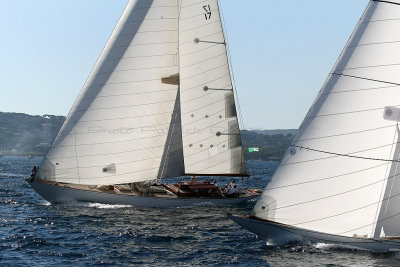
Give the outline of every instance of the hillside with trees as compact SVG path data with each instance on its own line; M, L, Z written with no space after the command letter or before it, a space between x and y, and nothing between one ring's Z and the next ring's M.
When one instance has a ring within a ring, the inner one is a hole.
M6 156L25 156L29 155L36 156L43 156L46 152L57 134L65 119L64 116L45 115L41 116L36 116L20 113L6 113L0 112L0 148ZM253 160L278 160L282 157L292 138L295 130L290 129L288 130L251 130L253 131L243 130L242 133L243 145L246 159ZM259 147L259 152L248 153L248 147Z

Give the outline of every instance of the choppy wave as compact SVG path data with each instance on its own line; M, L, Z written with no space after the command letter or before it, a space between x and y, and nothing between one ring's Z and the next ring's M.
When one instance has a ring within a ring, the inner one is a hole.
M104 209L117 209L130 208L133 206L129 205L114 205L98 203L88 203L87 206L91 208Z
M196 206L177 209L153 209L137 208L125 205L109 205L97 203L78 203L71 205L51 205L32 190L23 178L31 167L33 161L14 159L1 166L3 173L14 173L17 177L0 179L0 266L21 266L25 265L40 266L91 266L95 265L126 266L146 265L151 266L286 266L400 266L400 253L377 254L323 243L315 244L294 244L278 247L259 238L255 235L243 229L227 218L226 213L242 214L250 212L255 203L232 207ZM266 175L256 180L244 180L243 185L249 187L263 187L271 176ZM256 170L264 173L270 170L271 175L277 164L273 162L256 162Z

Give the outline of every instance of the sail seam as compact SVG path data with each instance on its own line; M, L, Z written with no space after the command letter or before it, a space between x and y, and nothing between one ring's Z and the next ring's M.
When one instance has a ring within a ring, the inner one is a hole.
M94 97L85 97L81 98L83 102L83 100L87 100L99 98L118 97L123 96L127 96L138 95L147 94L162 93L170 91L176 91L177 87L169 89L153 91L132 93L119 94L101 95ZM134 116L137 117L142 117L140 116ZM89 120L92 121L97 121L95 120ZM128 118L133 118L131 117L130 117ZM82 120L79 121L82 122ZM163 114L162 112L161 114ZM145 114L144 116L146 116ZM102 121L101 119L100 121Z
M400 41L389 41L387 42L383 42L373 43L369 43L354 45L348 47L350 48L354 48L366 46L378 45L389 44L395 44L400 43Z
M226 67L227 65L225 62L224 64L216 67L212 69L210 69L206 71L199 73L198 74L187 77L181 78L181 82L183 80L188 80L199 76L207 73L215 71L220 68Z
M133 56L129 57L129 56L118 58L106 59L98 62L101 63L106 63L114 61L116 61L120 62L127 59L133 59L144 58L159 57L168 56L172 56L177 55L173 53L171 54L159 54L149 55ZM166 44L164 43L151 43L149 44L141 44L130 46L122 46L117 48L125 48L139 46L159 45ZM168 43L171 44L176 44L174 43Z
M368 66L356 67L340 69L335 70L337 71L354 70L362 69L373 68L386 67L395 66L399 66L400 64L400 63L393 63L393 64L377 65Z
M374 2L378 2L390 4L396 5L400 5L400 3L392 2L393 1L379 0L371 0Z
M345 191L327 196L319 198L301 202L296 203L271 209L269 209L265 211L259 211L259 213L267 213L267 212L279 210L302 205L327 199L332 198L334 198L343 195L353 192L361 190L374 185L379 184L390 179L394 179L396 176L400 176L400 174L396 174L396 175L380 180L374 182L369 184L351 189L352 190ZM381 202L379 200L376 204Z
M186 57L186 56L202 52L209 49L214 48L216 46L220 46L217 44L210 44L209 46L204 48L195 50L195 51L180 55L182 56L180 57Z
M85 155L77 156L78 157L90 157L107 155L112 154L121 154L125 153L134 152L151 149L154 148L161 148L166 146L164 145L160 145L162 146L147 147L142 149L138 149L125 151L115 152L111 152L100 154ZM165 135L159 135L157 136L153 136L144 138L128 140L121 141L115 142L93 143L95 144L80 144L77 146L85 146L98 145L114 143L119 143L136 141L145 139L150 138L155 138L160 137ZM197 144L207 140L209 140L209 138L205 138L196 142L193 142L193 144ZM230 140L224 140L224 141L214 144L217 146L225 143L229 141ZM71 158L71 156L69 157L63 157L51 158L52 160L59 159ZM199 151L192 154L190 155L195 155L195 154L204 152L206 149ZM67 146L58 146L61 147L69 147ZM68 146L72 146L74 145L70 145Z
M375 111L384 109L386 107L379 107L377 108L373 108L369 109L359 110L344 112L337 113L325 114L309 117L309 119L319 118L324 117L338 116L343 115L353 114L357 113L361 113ZM397 106L392 106L395 107L400 107L400 105L395 105Z
M94 108L83 110L77 110L76 112L90 111L101 110L117 109L120 108L137 107L150 105L166 103L173 102L176 100L170 100L168 101L164 101L148 103L141 104L129 105L122 106L110 107L98 108Z
M170 32L174 32L175 34L176 30L161 30L159 31L145 31L133 33L125 33L113 36L112 37L111 39L116 39L128 36L137 36L137 34L145 34L143 35L148 34L159 33ZM161 39L160 37L159 39Z
M156 66L141 68L126 69L122 69L110 71L101 72L97 73L98 75L114 73L123 72L127 72L139 70L144 70L161 69L166 69L174 67L174 68L177 66L173 65L169 65L165 66Z
M386 86L382 87L378 87L364 88L359 89L347 90L332 92L326 92L320 94L322 95L328 95L335 94L348 93L364 91L376 90L387 89L392 89L398 87L396 86Z
M280 186L276 187L267 188L263 191L270 191L278 189L282 189L292 187L297 186L314 183L324 181L330 180L338 178L342 178L342 177L346 176L363 172L371 170L385 166L388 163L383 163L385 164L381 164L368 168L362 169L355 171L338 175L333 176L319 179L307 181L305 182L290 184L284 186Z
M189 31L193 30L200 29L207 26L218 23L218 21L215 21L202 25L191 28L186 29L179 32L180 33L188 32Z
M224 51L223 53L219 54L215 56L213 56L204 60L199 61L185 66L181 66L181 68L186 68L194 66L199 64L202 63L218 58L225 55Z
M374 128L358 131L345 133L333 135L316 137L312 138L303 139L297 140L297 142L301 142L313 140L329 138L337 137L342 136L357 134L367 132L373 131L390 128L396 126L394 123L393 125L391 125L380 127Z

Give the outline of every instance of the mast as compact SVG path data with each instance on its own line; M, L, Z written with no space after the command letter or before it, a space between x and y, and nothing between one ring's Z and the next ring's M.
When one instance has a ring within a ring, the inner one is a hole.
M247 176L238 121L236 111L235 101L225 42L217 0L206 0L202 1L192 0L182 0L179 25L180 90L181 96L182 128L183 149L185 161L185 170L187 175L208 176Z
M179 84L178 35L178 0L130 0L128 4L74 105L40 168L39 177L46 180L78 184L122 184L184 174L180 121L179 98L178 88Z
M399 145L400 81L400 0L384 1L371 0L365 12L309 111L293 141L292 145L285 154L276 172L252 212L252 216L305 229L337 235L353 237L378 237L383 234L390 235L400 234L400 226L397 222L400 218L400 188L398 176Z

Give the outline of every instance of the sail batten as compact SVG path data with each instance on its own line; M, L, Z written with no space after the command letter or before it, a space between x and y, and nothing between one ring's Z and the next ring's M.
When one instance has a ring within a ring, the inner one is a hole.
M383 232L388 235L400 232L400 227L394 222L400 218L400 203L397 165L399 156L398 127L400 116L400 93L398 89L400 68L399 21L392 18L400 18L400 7L376 1L371 1L304 120L292 142L293 146L289 148L262 196L252 211L252 215L260 218L324 233L354 237L378 237ZM377 163L378 158L382 163Z

